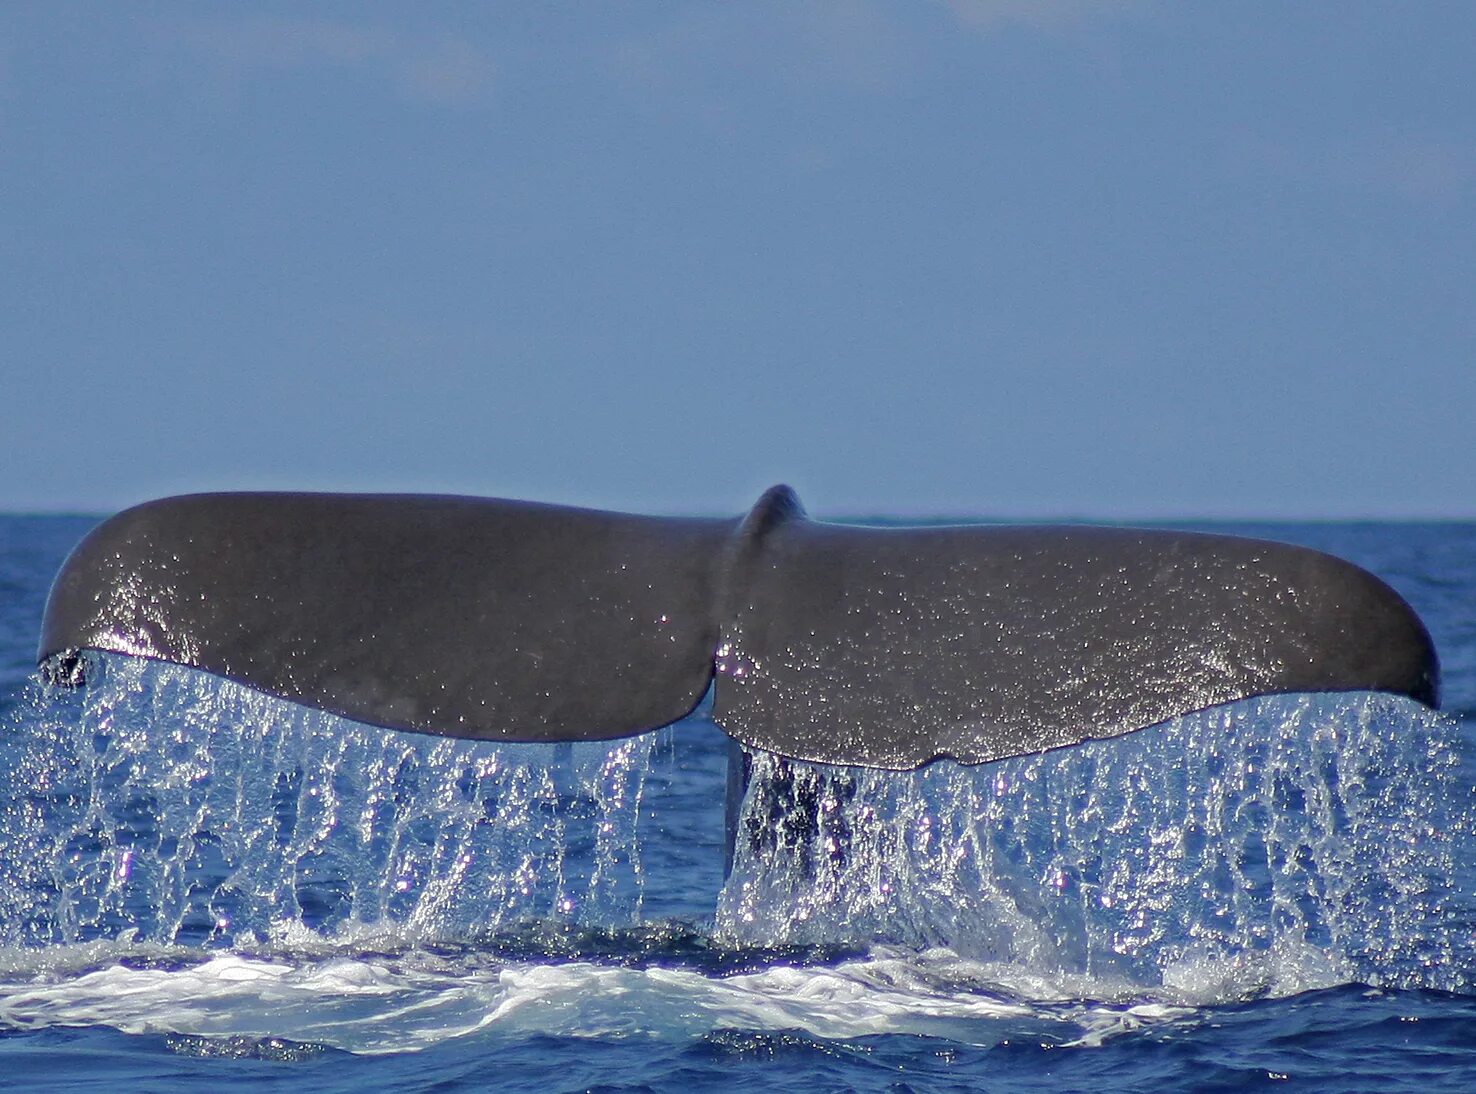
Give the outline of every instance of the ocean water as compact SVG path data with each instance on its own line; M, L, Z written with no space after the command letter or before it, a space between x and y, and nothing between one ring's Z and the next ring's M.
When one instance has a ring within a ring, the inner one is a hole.
M50 575L91 520L0 516L0 1087L179 1090L249 1082L271 1090L344 1090L1232 1090L1265 1085L1334 1090L1476 1090L1476 524L1219 525L1220 529L1330 549L1381 574L1425 616L1443 656L1445 714L1384 695L1281 696L1228 705L1114 740L972 768L945 762L905 775L754 758L730 876L724 879L723 790L729 743L702 710L674 728L616 743L501 747L396 734L298 708L185 669L101 656L86 690L53 693L35 679L31 656Z

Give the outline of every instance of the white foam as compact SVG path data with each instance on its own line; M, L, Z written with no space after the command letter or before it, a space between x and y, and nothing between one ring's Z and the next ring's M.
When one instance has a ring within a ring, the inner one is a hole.
M673 967L630 968L577 960L560 964L442 957L422 950L393 957L218 954L203 958L184 950L131 950L125 945L100 967L96 948L74 948L70 969L57 951L35 956L29 971L15 954L0 984L0 1026L15 1029L101 1024L127 1033L286 1039L367 1054L413 1051L480 1032L598 1038L647 1037L690 1040L716 1030L802 1031L821 1038L848 1039L878 1034L921 1034L986 1047L1023 1034L1062 1044L1095 1044L1148 1023L1181 1019L1193 1011L1162 1002L1127 1004L1069 1002L1068 996L1085 984L1045 984L1052 999L1031 1002L1008 993L1015 970L965 961L945 950L912 955L887 949L830 966L780 966L726 977Z

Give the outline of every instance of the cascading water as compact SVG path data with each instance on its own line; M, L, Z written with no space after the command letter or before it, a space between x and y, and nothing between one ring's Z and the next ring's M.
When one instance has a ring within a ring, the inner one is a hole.
M972 768L941 760L912 775L800 763L769 755L750 756L752 777L739 820L734 871L717 909L719 930L734 940L799 943L882 940L914 948L945 946L958 954L1134 990L1163 987L1189 997L1222 999L1350 981L1460 990L1471 983L1470 939L1454 934L1454 900L1455 846L1470 831L1469 803L1457 793L1454 729L1450 721L1400 698L1361 695L1267 697L1185 717L1129 736Z
M326 934L350 925L384 923L417 940L476 937L528 918L606 925L633 922L639 912L641 874L634 831L652 736L570 745L497 745L396 733L313 712L180 667L127 658L98 657L89 686L76 693L46 692L34 685L21 718L25 749L5 773L0 822L7 845L0 860L0 927L10 945L82 941L132 931L137 939L161 943L220 944L259 941L301 925Z
M183 667L101 656L79 692L51 692L37 681L6 717L0 812L0 1029L92 1024L182 1036L189 1045L318 1043L372 1054L422 1048L486 1028L531 1035L703 1037L716 1030L801 1030L828 1039L905 1032L977 1045L1022 1037L1074 1045L1194 1013L1183 1009L1355 982L1469 991L1474 967L1461 848L1471 846L1470 800L1456 759L1454 723L1401 700L1377 696L1270 697L1191 716L1126 737L969 769L944 760L908 774L829 767L756 754L739 818L734 869L719 893L723 737L697 717L674 740L709 738L699 761L673 775L655 735L569 746L499 745L394 733L311 712ZM683 879L685 896L672 902L665 877L642 911L648 866Z

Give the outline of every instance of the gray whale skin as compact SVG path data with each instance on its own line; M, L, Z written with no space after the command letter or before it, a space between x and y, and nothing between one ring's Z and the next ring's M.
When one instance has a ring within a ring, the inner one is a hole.
M1438 705L1438 658L1422 621L1388 585L1348 562L1301 547L1219 535L1091 526L856 527L808 520L792 490L779 486L738 519L657 518L496 499L419 495L203 494L150 502L107 519L78 545L54 580L37 656L54 681L78 678L89 649L186 664L292 701L394 729L499 741L564 741L623 737L672 723L691 711L715 681L713 718L735 741L796 759L907 770L944 756L971 764L1123 734L1190 711L1266 693L1376 690Z

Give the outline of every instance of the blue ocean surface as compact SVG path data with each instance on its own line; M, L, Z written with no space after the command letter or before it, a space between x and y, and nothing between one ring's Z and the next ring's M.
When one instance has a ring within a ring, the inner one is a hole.
M730 875L724 878L724 783L730 743L701 710L673 728L619 742L510 746L427 738L353 724L178 667L99 656L85 689L48 690L31 664L46 589L63 556L94 522L85 518L0 517L0 1085L8 1089L201 1090L237 1083L321 1093L373 1090L1236 1090L1259 1087L1428 1092L1476 1090L1476 524L1218 524L1217 530L1306 544L1353 559L1391 582L1426 619L1443 658L1445 713L1374 694L1265 697L1196 714L1114 740L971 768L943 761L909 774L826 767L755 755Z

